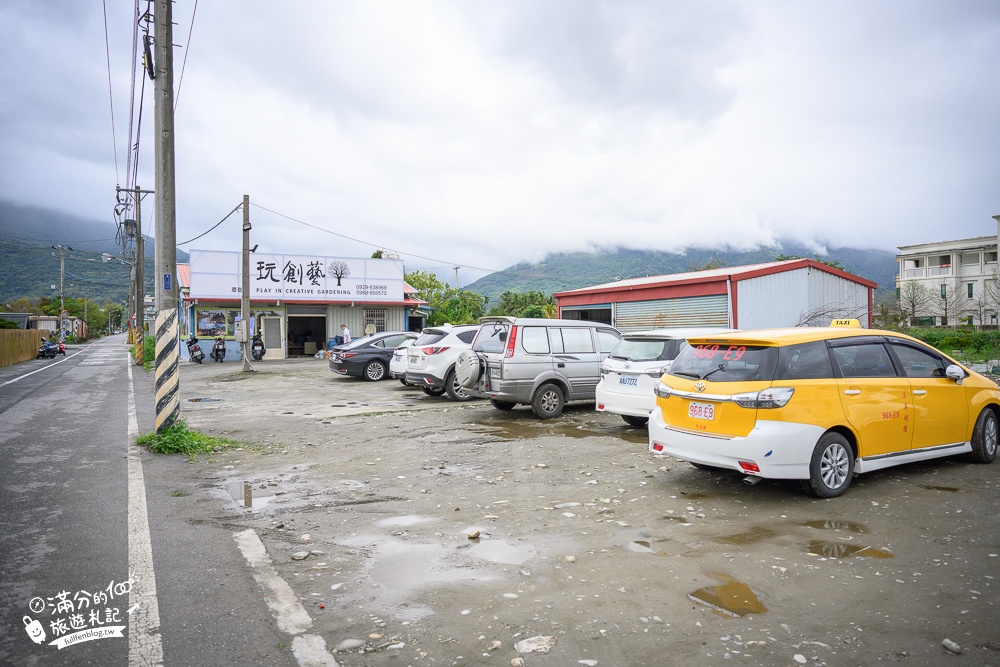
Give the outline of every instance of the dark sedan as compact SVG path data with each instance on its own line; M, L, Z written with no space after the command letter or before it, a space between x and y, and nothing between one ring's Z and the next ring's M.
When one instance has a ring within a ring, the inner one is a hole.
M382 332L354 340L349 343L332 348L329 364L331 370L341 375L348 375L360 377L370 381L378 381L388 377L388 368L394 349L408 339L416 339L419 334L412 332Z

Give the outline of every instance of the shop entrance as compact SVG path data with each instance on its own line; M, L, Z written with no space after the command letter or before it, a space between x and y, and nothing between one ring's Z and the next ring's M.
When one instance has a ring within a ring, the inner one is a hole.
M313 356L319 351L325 349L327 338L325 316L300 315L288 314L287 319L287 357L304 356Z

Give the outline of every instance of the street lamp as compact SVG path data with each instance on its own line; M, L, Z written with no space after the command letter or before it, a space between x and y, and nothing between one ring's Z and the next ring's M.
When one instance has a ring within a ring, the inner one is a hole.
M63 321L65 310L64 287L65 265L65 251L67 250L74 251L71 247L59 244L51 246L54 249L58 249L60 253L61 266L60 277L61 306L59 318L61 330L64 330Z

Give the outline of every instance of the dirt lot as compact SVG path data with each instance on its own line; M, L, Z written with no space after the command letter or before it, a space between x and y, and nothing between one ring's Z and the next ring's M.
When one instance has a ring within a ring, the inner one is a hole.
M539 421L526 407L503 413L483 401L457 403L388 381L376 384L335 376L321 359L257 363L258 373L240 373L238 363L182 365L182 414L193 428L250 442L253 446L173 466L189 519L257 530L279 572L303 603L340 665L512 665L639 665L686 664L808 665L1000 665L1000 463L986 466L948 459L858 477L844 498L823 501L804 495L796 484L764 482L750 488L737 475L705 473L684 462L648 454L645 430L629 429L617 416L597 414L590 405L571 406L559 420ZM243 507L243 481L254 486L253 509ZM961 646L961 655L943 648L945 638ZM550 645L548 653L524 652L535 645Z

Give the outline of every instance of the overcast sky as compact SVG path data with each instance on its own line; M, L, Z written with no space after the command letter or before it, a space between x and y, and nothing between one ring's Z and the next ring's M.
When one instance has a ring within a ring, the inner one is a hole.
M993 0L684 1L592 2L588 0L308 2L178 0L173 4L177 243L205 232L250 195L253 242L268 252L362 257L381 247L400 252L408 270L428 267L450 281L460 264L462 284L520 261L536 261L547 253L617 246L678 251L693 245L745 248L789 238L814 244L895 250L897 246L994 234L1000 207L1000 2ZM111 221L117 184L126 185L135 4L126 0L3 0L0 9L0 199ZM144 84L138 185L153 188L153 84L136 72L136 98ZM215 231L183 248L239 250L242 238L237 214ZM152 201L146 200L143 217L151 226Z

